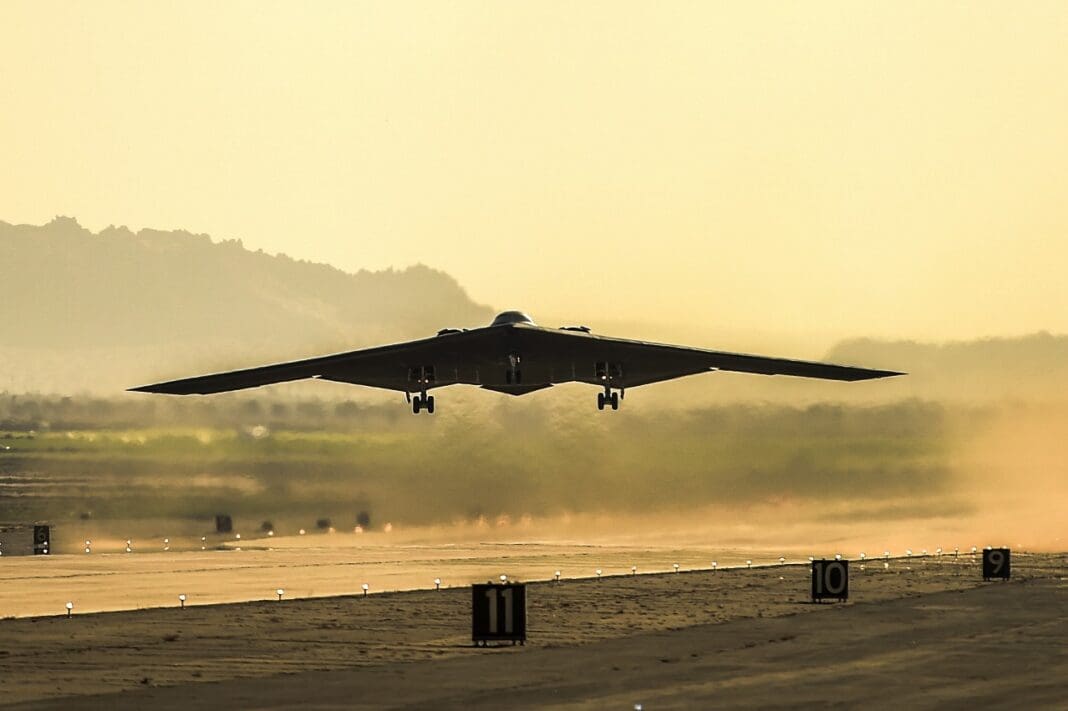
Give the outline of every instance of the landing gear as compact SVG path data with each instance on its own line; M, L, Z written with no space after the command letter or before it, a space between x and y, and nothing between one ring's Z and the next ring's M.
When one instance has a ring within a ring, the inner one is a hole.
M426 390L435 380L435 369L433 365L414 367L409 368L408 378L414 389L419 389L420 393L412 397L411 391L405 391L406 398L412 405L413 413L418 414L425 409L429 415L434 413L434 397L427 395Z
M612 410L619 410L619 401L623 398L624 388L623 390L624 379L623 364L604 361L597 361L594 366L595 379L604 386L604 392L598 394L598 409L603 411L608 404ZM618 392L613 392L614 387Z
M605 392L597 394L597 406L599 410L604 410L606 405L610 405L612 410L618 410L619 408L620 392L612 392L606 385Z
M435 400L434 396L429 396L423 393L411 398L413 413L418 415L424 408L428 414L433 414L435 407Z
M509 354L509 367L505 374L506 384L522 384L522 373L520 369L521 356L517 354Z

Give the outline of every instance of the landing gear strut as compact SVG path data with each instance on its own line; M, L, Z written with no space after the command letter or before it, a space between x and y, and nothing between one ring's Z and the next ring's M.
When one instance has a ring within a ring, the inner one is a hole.
M435 400L434 396L429 396L424 392L413 397L409 396L411 401L414 414L419 414L424 408L428 414L434 414Z
M606 361L597 361L594 366L595 378L604 386L604 392L598 394L597 403L598 409L603 411L608 404L612 410L619 410L619 401L624 397L623 379L624 371L622 363L613 363ZM618 391L613 393L613 386Z
M604 410L606 405L610 406L612 410L619 410L619 403L622 391L612 392L611 388L605 385L605 391L597 395L597 405L599 410Z
M409 368L409 382L419 389L420 393L413 398L410 391L405 391L406 399L412 404L413 414L419 414L424 408L429 415L434 413L434 396L428 396L426 390L435 380L435 369L433 365Z

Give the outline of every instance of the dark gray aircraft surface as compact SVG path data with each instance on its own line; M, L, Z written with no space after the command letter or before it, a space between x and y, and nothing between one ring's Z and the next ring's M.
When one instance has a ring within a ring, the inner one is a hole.
M403 391L417 415L422 409L433 414L436 400L427 392L434 388L457 384L468 384L511 395L521 395L567 382L583 382L603 388L597 398L598 409L617 409L626 389L694 374L717 370L773 375L785 375L843 381L856 381L895 376L903 373L830 364L715 351L600 336L581 325L556 329L537 326L529 316L517 310L500 313L488 327L469 329L445 329L430 338L314 358L202 376L137 387L133 391L170 394L209 394L311 378Z

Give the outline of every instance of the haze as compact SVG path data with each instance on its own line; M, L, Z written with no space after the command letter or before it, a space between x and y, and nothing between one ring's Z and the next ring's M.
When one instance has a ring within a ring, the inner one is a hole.
M352 270L425 263L455 276L477 303L524 308L541 317L686 323L733 332L769 332L825 348L836 338L865 335L939 340L1068 328L1062 272L1068 216L1062 193L1068 178L1068 52L1063 48L1068 10L1063 3L723 4L511 3L93 3L6 2L0 10L0 149L0 218L42 225L57 214L73 215L93 231L115 224L186 229Z

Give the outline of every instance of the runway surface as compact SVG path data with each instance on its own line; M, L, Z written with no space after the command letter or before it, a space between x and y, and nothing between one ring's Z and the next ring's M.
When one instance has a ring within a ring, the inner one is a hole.
M634 544L583 544L565 541L471 541L452 543L388 540L386 536L320 535L226 542L227 549L163 551L155 540L153 552L144 552L148 543L135 541L135 552L6 557L0 560L0 618L59 614L68 600L74 602L78 613L175 606L181 593L187 596L189 605L274 599L276 588L283 588L287 599L343 595L360 591L366 582L372 593L432 588L435 577L446 587L464 586L505 575L518 580L550 580L558 569L565 578L593 577L598 568L606 575L629 573L633 565L641 572L670 571L677 562L682 570L709 568L714 559L719 566L772 563L785 554L793 561L808 560L794 551L714 549L691 546L642 546ZM121 550L120 544L114 541L110 548ZM97 552L103 541L93 541Z
M1057 707L1068 695L1068 651L1062 636L1068 625L1068 558L1064 555L1014 555L1013 581L984 583L971 557L867 563L865 571L853 564L850 603L815 605L808 601L809 570L803 565L729 571L629 576L532 584L528 588L530 628L528 646L478 650L470 645L470 592L465 589L162 609L0 621L0 696L5 703L44 708L333 707L508 707L679 708L730 706L796 706L819 702L915 707L981 705Z

